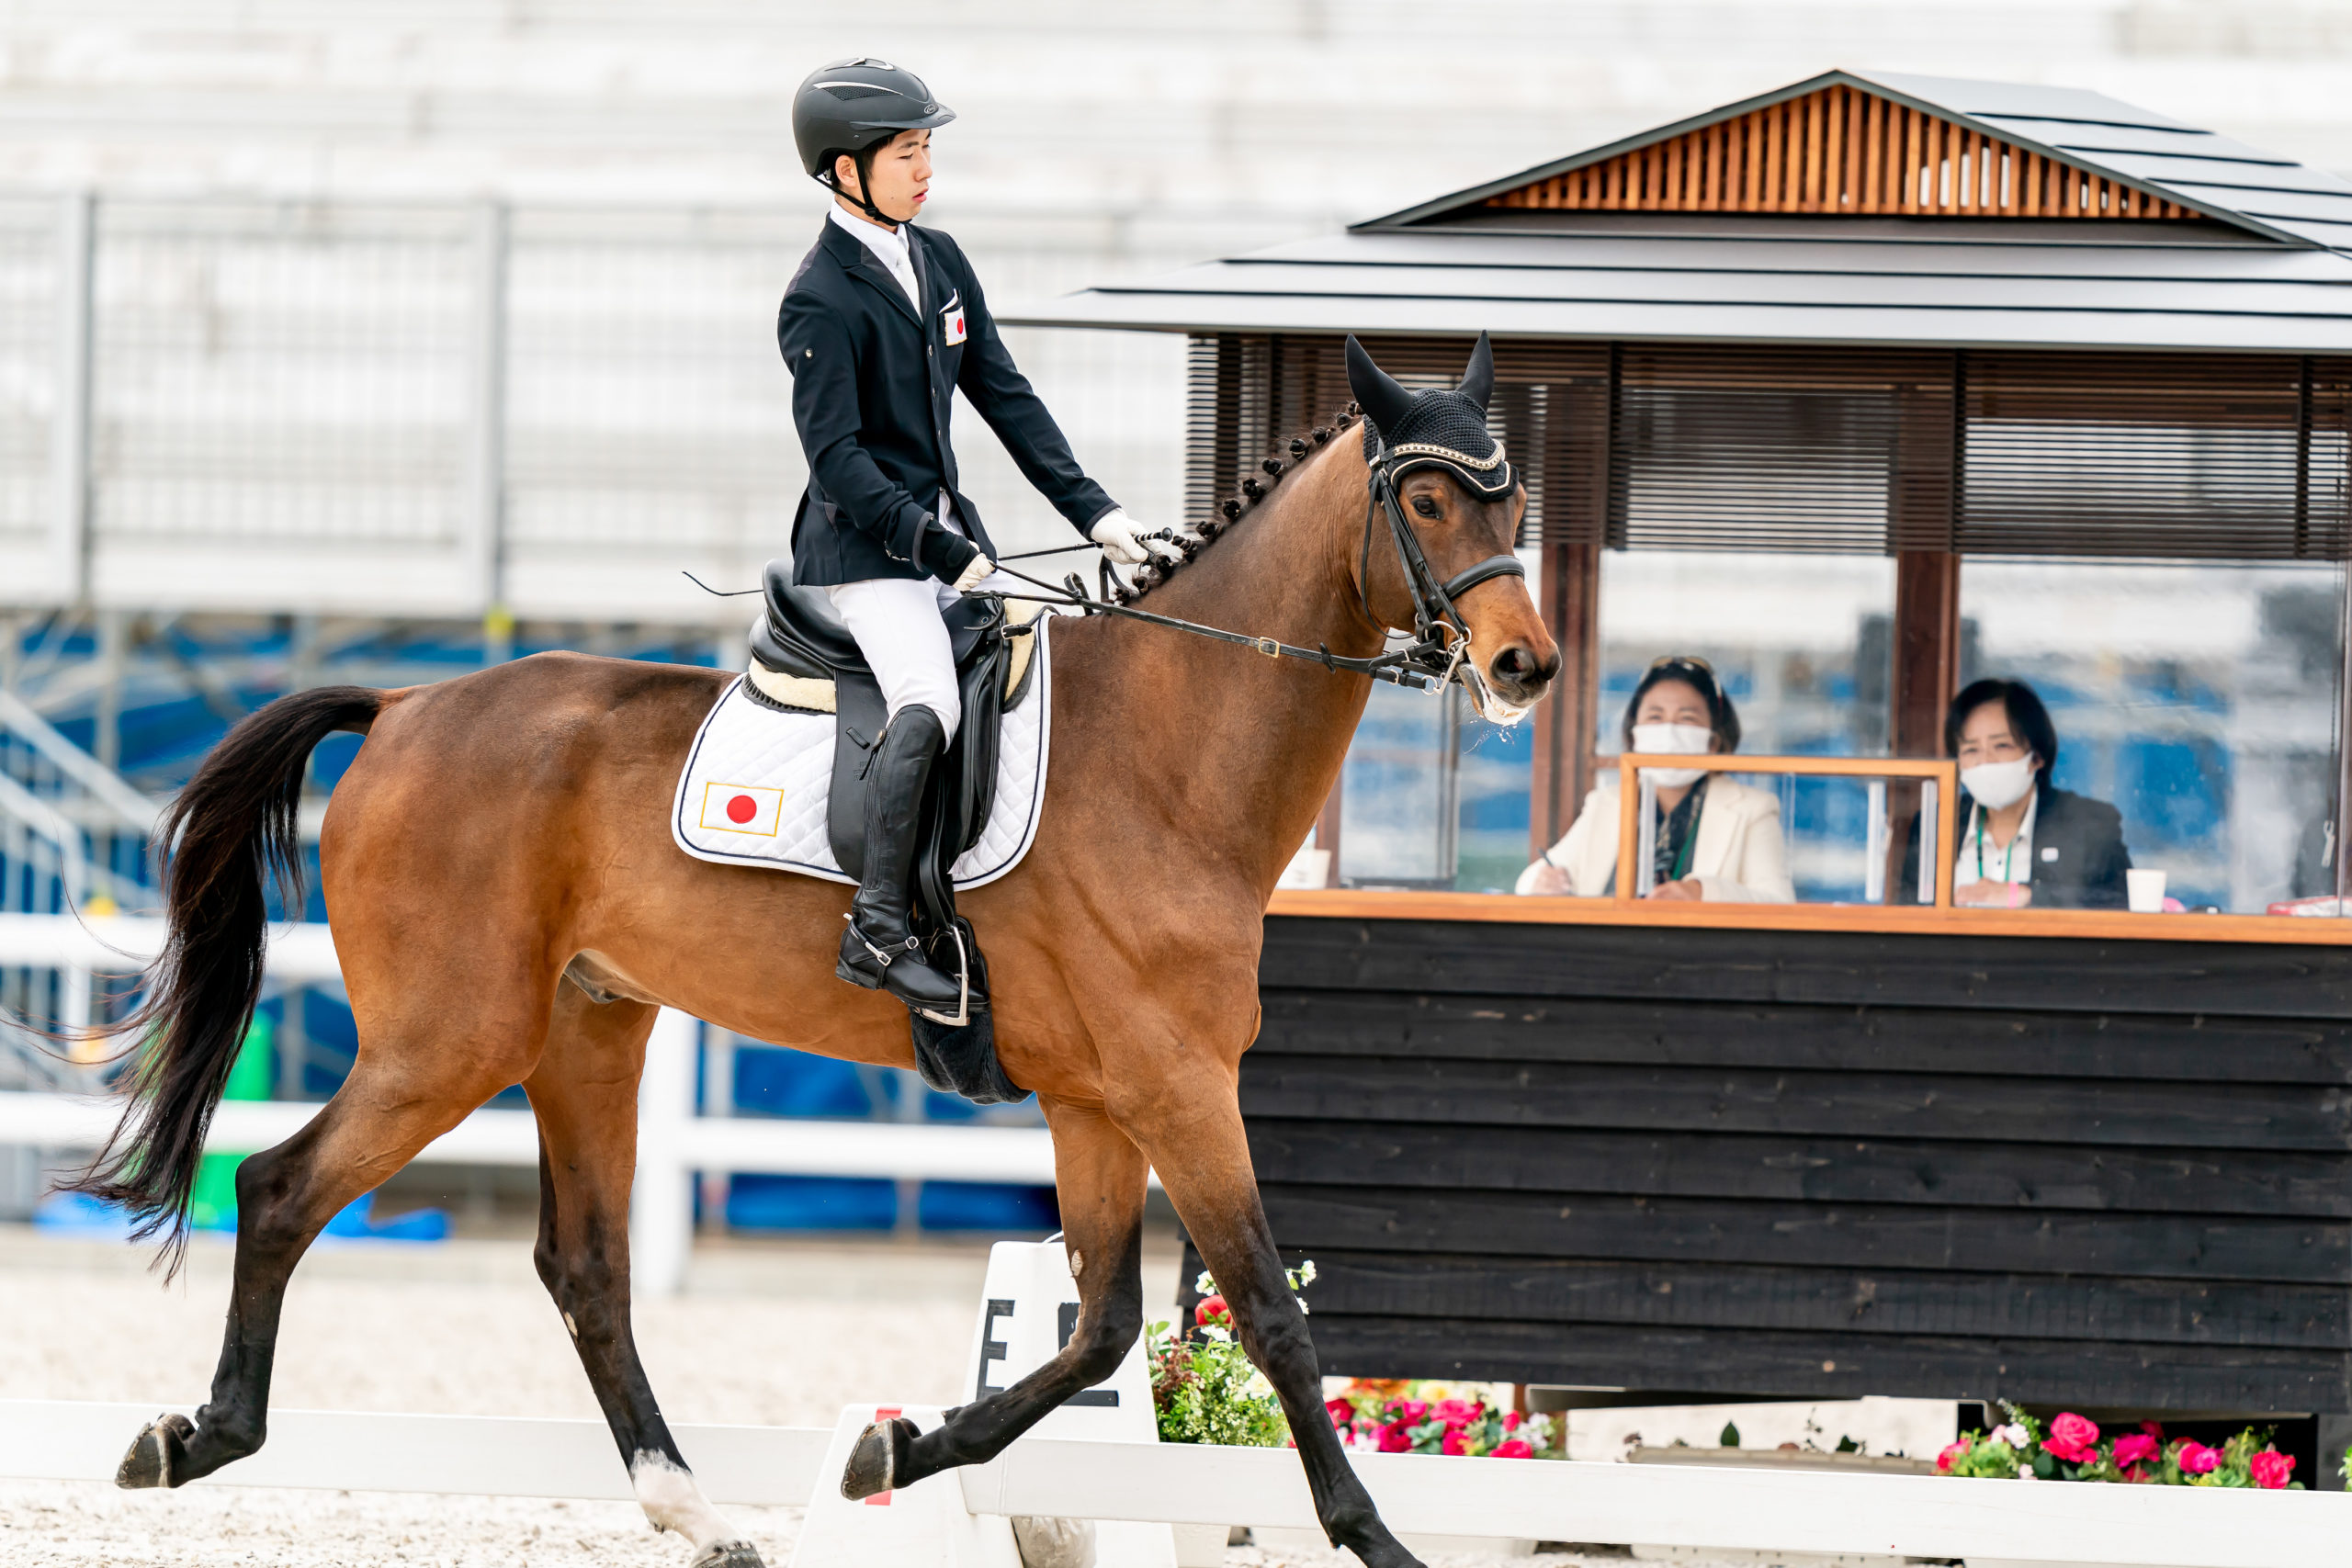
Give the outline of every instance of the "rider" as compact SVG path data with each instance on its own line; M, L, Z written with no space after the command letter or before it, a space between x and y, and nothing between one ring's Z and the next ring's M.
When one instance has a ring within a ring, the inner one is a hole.
M913 73L875 58L854 58L821 68L801 83L792 108L796 143L804 169L834 194L820 236L787 287L777 337L794 384L794 417L810 474L793 528L794 582L823 586L875 673L888 716L869 761L862 883L854 901L836 973L865 988L884 987L914 1007L947 1012L958 1007L959 980L929 965L910 928L913 858L924 784L962 717L944 610L991 575L995 547L958 482L947 430L954 393L960 389L1041 494L1114 561L1130 566L1179 551L1143 532L1079 466L1063 434L1002 344L968 258L949 237L914 226L931 179L930 132L956 118Z

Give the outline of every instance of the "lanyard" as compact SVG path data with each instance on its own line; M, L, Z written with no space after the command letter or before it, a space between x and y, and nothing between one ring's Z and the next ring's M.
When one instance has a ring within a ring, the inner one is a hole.
M1981 802L1975 804L1976 826L1976 867L1980 883L1985 880L1984 853L1984 825L1987 815ZM2003 883L2011 882L2012 857L2018 840L2022 836L2023 825L2021 821L2018 831L2013 834L2003 852Z

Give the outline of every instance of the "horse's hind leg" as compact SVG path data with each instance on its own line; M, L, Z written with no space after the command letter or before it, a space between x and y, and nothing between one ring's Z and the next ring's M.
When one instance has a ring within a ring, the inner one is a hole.
M638 1355L631 1330L628 1224L636 1149L638 1086L655 1008L626 999L597 1005L568 981L560 986L547 1046L526 1087L541 1130L541 1222L534 1260L561 1315L631 1476L638 1499L655 1529L675 1530L693 1542L695 1568L760 1568L761 1559L705 1499L665 1424Z
M905 1418L867 1427L854 1450L841 1485L845 1497L859 1499L959 1465L986 1462L1069 1396L1112 1376L1141 1331L1141 1223L1149 1168L1137 1149L1098 1107L1046 1101L1057 1163L1057 1187L1068 1252L1082 1303L1070 1341L1057 1355L1012 1386L950 1411L938 1429L922 1434Z
M223 1345L209 1398L193 1421L174 1414L141 1432L119 1469L116 1483L126 1488L171 1487L197 1479L260 1449L265 1439L274 1352L285 1292L295 1265L331 1218L402 1168L418 1152L512 1078L498 1077L497 1053L486 1043L479 1055L455 1043L444 1055L364 1051L344 1086L311 1122L287 1142L246 1158L237 1170L238 1224L231 1299Z

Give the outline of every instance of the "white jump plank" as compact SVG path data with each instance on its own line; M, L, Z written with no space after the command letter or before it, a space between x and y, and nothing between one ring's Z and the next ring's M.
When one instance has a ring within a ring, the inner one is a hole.
M2170 1568L2297 1568L2352 1562L2352 1495L1733 1470L1363 1454L1352 1459L1391 1528L1403 1531L1822 1553L1865 1553L2086 1564L2149 1564ZM1288 1450L1077 1444L1028 1439L988 1465L963 1472L967 1506L980 1512L1302 1527L1316 1523L1297 1455Z
M628 1501L634 1495L608 1428L600 1421L278 1410L271 1412L268 1441L261 1450L196 1484L501 1495ZM0 1400L0 1477L110 1482L135 1433L167 1408L193 1415L193 1407L118 1403ZM807 1502L831 1434L829 1428L680 1426L672 1431L712 1502L800 1506Z
M1392 1528L1414 1532L1829 1553L1863 1553L2071 1565L2118 1564L2165 1568L2305 1568L2352 1562L2352 1495L1954 1481L1938 1478L1368 1455L1353 1460ZM278 1410L266 1449L201 1483L628 1500L628 1480L604 1425L597 1422ZM1309 1528L1316 1522L1296 1454L1289 1450L1089 1443L1029 1438L956 1478L973 1512ZM0 1400L0 1477L107 1481L153 1404ZM819 1480L830 1430L709 1426L674 1428L681 1447L715 1504L800 1505Z

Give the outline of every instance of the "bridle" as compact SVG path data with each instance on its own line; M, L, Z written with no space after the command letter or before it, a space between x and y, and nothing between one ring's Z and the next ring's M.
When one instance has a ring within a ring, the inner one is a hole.
M1427 466L1445 467L1466 479L1450 452L1437 447L1393 451L1374 434L1370 457L1370 495L1358 579L1360 604L1372 625L1386 629L1368 605L1369 564L1376 525L1384 513L1413 607L1413 641L1369 659L1333 655L1324 643L1312 649L1139 610L1111 597L1115 578L1106 558L1102 565L1103 593L1093 597L1075 571L1055 586L998 563L998 570L1051 592L1053 597L989 592L967 596L1039 603L1072 609L1085 615L1106 615L1134 619L1253 649L1270 659L1290 658L1431 694L1457 680L1476 697L1486 685L1483 677L1467 659L1472 635L1455 603L1480 583L1503 576L1525 577L1523 563L1512 553L1488 557L1440 583L1402 504L1396 484L1400 470ZM1485 493L1484 485L1466 483L1475 493ZM1499 445L1494 461L1502 461Z

